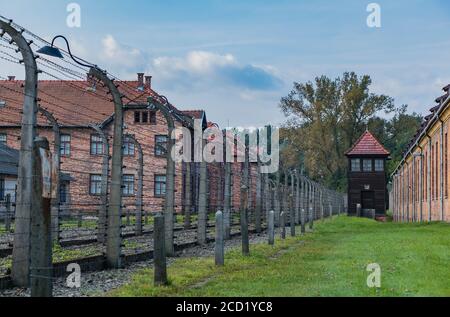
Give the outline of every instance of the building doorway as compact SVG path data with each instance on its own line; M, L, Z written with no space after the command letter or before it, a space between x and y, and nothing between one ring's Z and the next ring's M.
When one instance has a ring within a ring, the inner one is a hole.
M362 205L362 209L365 210L370 210L375 209L375 195L374 191L362 191L361 195L362 195L361 199Z

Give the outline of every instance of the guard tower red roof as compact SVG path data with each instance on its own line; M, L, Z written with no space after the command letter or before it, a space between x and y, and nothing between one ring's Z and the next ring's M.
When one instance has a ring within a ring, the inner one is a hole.
M346 153L347 156L368 155L380 155L389 156L390 152L386 150L380 142L374 137L370 131L366 130L366 131Z

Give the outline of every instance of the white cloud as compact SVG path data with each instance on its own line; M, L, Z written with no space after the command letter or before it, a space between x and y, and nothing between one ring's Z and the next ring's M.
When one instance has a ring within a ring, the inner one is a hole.
M107 35L101 40L102 48L100 54L100 58L103 63L105 63L122 72L137 72L143 70L146 66L148 62L147 57L141 50L124 45L120 43L111 35Z

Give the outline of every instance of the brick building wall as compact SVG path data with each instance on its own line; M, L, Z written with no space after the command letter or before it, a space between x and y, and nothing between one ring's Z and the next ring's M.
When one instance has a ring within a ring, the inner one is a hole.
M432 113L426 119L419 132L420 138L415 140L415 145L404 158L393 177L392 195L393 199L392 206L395 220L412 222L417 221L443 221L450 222L450 204L449 197L450 185L449 173L450 147L449 138L450 130L449 126L450 120L449 85L443 89L447 93L436 100L439 105L431 109Z

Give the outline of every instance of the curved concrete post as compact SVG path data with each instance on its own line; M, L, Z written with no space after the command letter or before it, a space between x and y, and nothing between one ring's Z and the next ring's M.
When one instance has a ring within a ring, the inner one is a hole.
M48 111L40 106L39 105L38 111L46 117L47 121L51 124L54 135L54 147L52 159L53 159L53 166L55 177L52 181L53 182L52 186L53 190L52 192L51 209L51 219L52 241L59 243L60 237L60 223L59 219L60 213L60 184L61 174L60 170L61 160L60 145L61 147L61 136L59 124L53 114Z
M148 98L148 102L159 110L163 115L167 123L168 129L168 141L166 153L167 166L166 167L166 182L165 205L164 215L165 223L165 251L168 256L172 256L175 254L174 245L174 214L175 210L174 206L175 198L175 163L172 157L172 150L174 146L174 140L172 139L172 135L175 128L174 120L166 98L162 96L159 97L164 100L164 104L152 97Z
M114 131L112 159L110 199L108 209L108 217L107 236L106 251L107 265L112 268L117 268L121 267L121 223L122 201L122 190L123 146L123 109L122 96L113 81L107 76L106 72L92 66L89 72L90 76L99 80L104 84L112 95L114 106Z
M134 135L126 134L125 137L132 141L135 146L137 150L138 156L137 182L136 204L135 227L136 225L135 231L135 235L138 236L142 235L143 227L143 220L142 222L143 216L143 164L144 166L143 150L141 144L139 143Z
M30 258L30 239L31 235L30 231L32 211L41 209L41 197L37 197L35 191L33 191L33 182L35 178L33 168L36 159L33 154L34 140L37 134L36 130L37 120L37 100L38 70L33 52L27 40L11 24L12 20L8 23L0 20L0 29L10 36L13 41L18 47L21 54L25 68L24 99L22 112L20 157L19 159L15 221L11 276L14 285L24 287L29 286Z
M91 124L90 127L101 137L103 146L103 150L102 159L103 157L102 166L101 191L100 197L101 203L99 207L98 222L97 242L101 243L105 243L106 233L106 228L107 226L106 221L107 217L108 195L108 187L109 165L109 145L108 138L105 132L101 128L100 126Z

